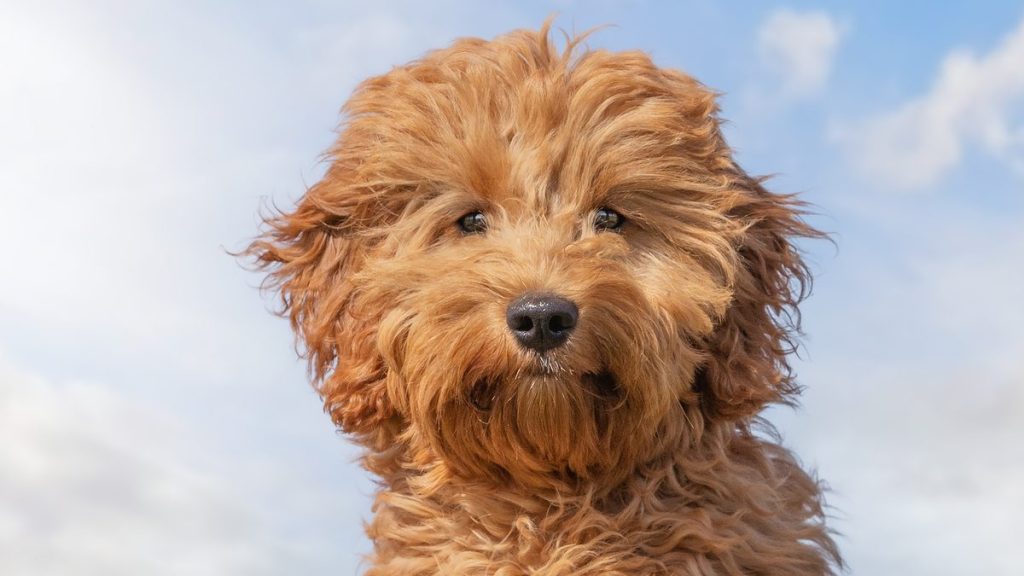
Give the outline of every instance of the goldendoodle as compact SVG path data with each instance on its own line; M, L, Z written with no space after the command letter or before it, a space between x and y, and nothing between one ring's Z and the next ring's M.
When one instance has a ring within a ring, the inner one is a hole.
M326 409L340 428L367 449L363 463L381 482L368 532L374 543L368 575L822 575L837 571L842 563L825 521L821 487L756 417L767 404L792 401L797 391L787 360L809 275L793 239L821 235L803 221L800 201L770 192L736 164L721 131L715 94L684 73L655 66L644 53L589 50L576 37L557 50L546 25L538 31L518 31L490 41L469 38L361 84L344 108L345 120L325 174L288 213L274 214L247 252L267 273L301 342Z

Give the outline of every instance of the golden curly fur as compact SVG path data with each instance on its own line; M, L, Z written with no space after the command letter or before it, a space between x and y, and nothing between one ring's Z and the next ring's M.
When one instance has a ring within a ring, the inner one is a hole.
M560 52L553 47L547 23L540 31L518 31L491 41L468 39L361 84L345 107L346 119L323 179L311 187L292 212L268 217L268 230L247 250L281 294L283 307L305 348L317 388L335 422L367 449L363 464L381 480L368 533L376 545L366 574L610 575L816 575L833 573L842 563L824 522L821 489L756 417L769 402L789 402L797 391L787 361L809 276L792 239L821 235L802 221L799 201L769 192L737 166L721 133L714 93L683 73L656 67L645 54L585 50L576 37ZM505 323L508 303L525 293L557 294L578 306L578 324L565 344L542 353L520 346ZM613 210L626 220L620 229L597 229L597 210ZM469 234L459 229L460 216L482 213L487 229Z

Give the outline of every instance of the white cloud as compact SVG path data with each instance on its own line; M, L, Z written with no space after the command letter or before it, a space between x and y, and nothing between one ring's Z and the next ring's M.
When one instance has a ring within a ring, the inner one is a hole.
M921 189L936 183L959 163L967 146L976 145L1024 175L1024 20L989 53L978 56L964 50L955 50L946 56L928 92L903 104L896 109L835 130L835 138L847 146L850 155L868 176L900 189Z
M372 490L368 479L337 469L350 456L334 439L328 470L305 454L309 446L292 446L289 459L272 453L270 423L249 442L263 447L245 455L223 449L223 437L208 437L162 405L143 400L112 385L78 380L53 381L13 365L0 349L0 511L0 552L4 576L41 576L218 575L332 574L345 567L353 572L367 545L360 524L368 513L365 497Z
M785 98L794 99L814 96L821 92L828 80L841 37L840 29L831 16L823 12L798 12L786 9L780 9L769 16L762 24L758 31L758 47L761 60L778 79L780 95Z
M773 412L804 458L816 466L834 491L829 499L838 517L832 526L842 532L842 547L853 573L1010 576L1020 572L1015 551L1019 509L1024 509L1024 444L1024 335L1019 328L1024 306L1017 293L1024 282L1024 268L1006 265L1024 252L1024 233L1012 221L1002 226L961 213L958 220L934 235L893 248L895 261L879 258L878 249L841 251L850 278L823 278L813 302L846 283L846 290L806 319L814 325L823 311L831 315L824 326L810 327L813 360L800 364L801 382L807 386L803 409L794 414L786 410ZM891 225L905 234L905 219Z
M0 357L0 517L0 551L5 573L13 576L154 574L271 574L287 572L286 554L263 533L232 487L194 461L204 455L192 443L189 432L159 410L137 403L107 386L82 382L53 383L14 368Z
M815 464L833 491L828 499L837 517L832 526L842 534L841 545L854 574L927 574L933 576L958 576L963 574L1018 575L1020 567L1014 555L1019 511L1024 509L1024 451L1018 439L1024 436L1024 370L1009 372L983 367L971 373L941 374L922 366L909 367L854 357L803 371L805 384L813 378L804 408L797 416L786 416L788 431L802 457Z

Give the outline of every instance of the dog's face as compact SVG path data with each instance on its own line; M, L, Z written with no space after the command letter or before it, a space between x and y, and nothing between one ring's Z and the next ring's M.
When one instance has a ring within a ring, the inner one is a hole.
M788 238L814 233L797 219L793 200L769 194L735 165L719 130L713 94L685 75L657 68L641 53L556 54L544 31L514 34L492 42L466 41L362 84L345 108L348 115L324 179L309 190L294 212L270 219L271 230L250 249L279 286L295 328L304 341L322 393L335 421L379 453L400 448L404 461L436 475L533 484L615 481L679 442L697 439L710 422L745 418L790 391L784 358L788 332L777 316L796 303L790 282L804 280L803 267Z

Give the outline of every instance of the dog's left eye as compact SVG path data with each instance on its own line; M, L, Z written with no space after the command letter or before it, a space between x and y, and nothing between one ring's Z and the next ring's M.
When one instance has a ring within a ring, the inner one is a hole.
M462 232L469 234L476 234L484 232L487 228L487 222L483 212L476 211L463 215L458 221L458 225Z
M594 225L597 230L614 230L618 229L623 225L625 218L619 213L613 210L606 208L601 208L596 211Z

